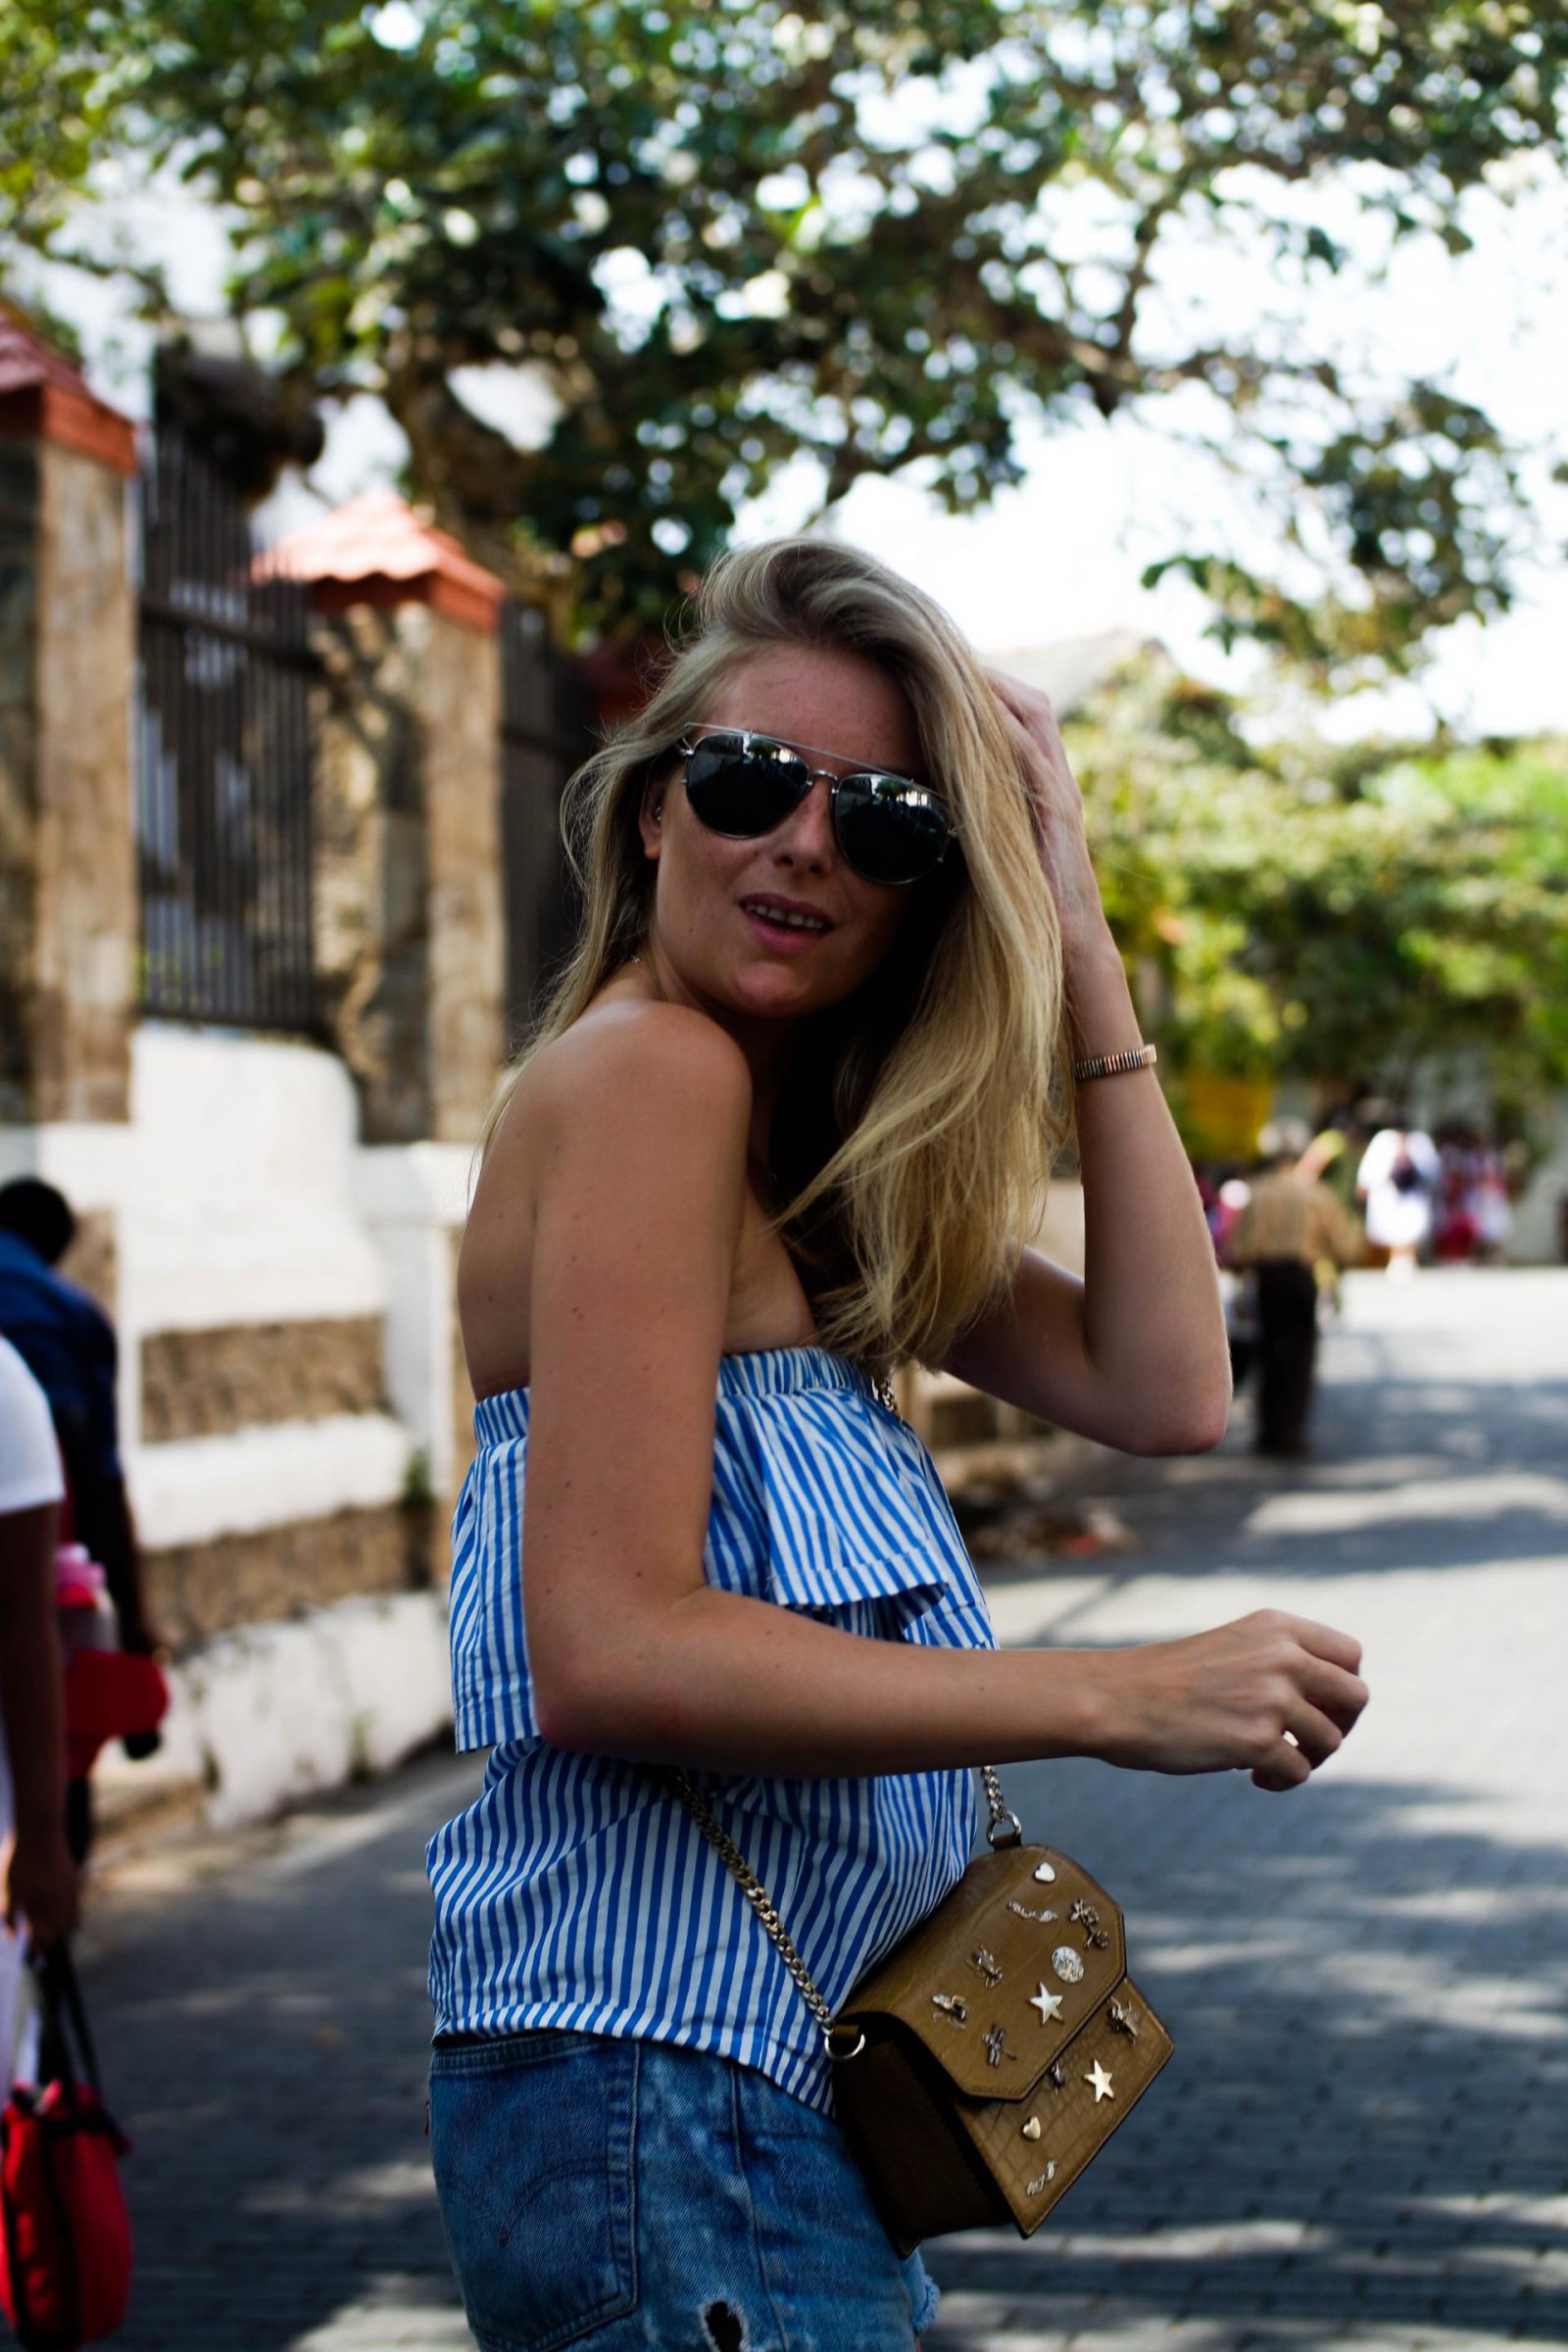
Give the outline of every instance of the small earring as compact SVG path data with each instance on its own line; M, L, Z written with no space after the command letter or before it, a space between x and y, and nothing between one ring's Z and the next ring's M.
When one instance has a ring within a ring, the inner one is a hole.
M653 820L656 824L662 822L662 803L656 805L652 812Z

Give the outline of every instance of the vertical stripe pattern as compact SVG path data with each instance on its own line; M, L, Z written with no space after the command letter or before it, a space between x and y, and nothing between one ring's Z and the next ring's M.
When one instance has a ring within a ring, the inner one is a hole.
M756 2068L813 2108L831 2111L829 2069L804 2002L737 1886L688 1815L644 1765L558 1750L540 1739L532 1703L523 1625L521 1529L529 1395L520 1389L479 1402L474 1418L477 1451L455 1513L450 1633L458 1746L493 1748L478 1800L431 1838L427 1856L436 1910L429 1979L438 2031L499 2032L547 2027L646 2037L717 2052ZM915 1435L879 1405L865 1376L840 1356L809 1346L724 1356L719 1367L712 1494L703 1566L712 1586L804 1611L860 1637L966 1649L995 1646L985 1600L929 1455ZM759 1875L830 2006L951 1888L967 1861L976 1823L972 1777L959 1771L833 1780L696 1774L694 1778Z

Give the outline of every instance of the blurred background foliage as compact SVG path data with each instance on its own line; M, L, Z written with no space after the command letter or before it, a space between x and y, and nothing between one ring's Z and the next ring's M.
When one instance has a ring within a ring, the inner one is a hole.
M483 555L555 593L581 637L660 626L672 598L726 541L738 507L804 452L818 461L824 510L863 474L908 467L956 512L1018 478L1021 424L1148 410L1232 466L1285 553L1271 569L1233 546L1183 546L1168 557L1206 589L1225 638L1254 637L1322 679L1410 668L1434 626L1507 607L1510 546L1527 526L1512 453L1483 410L1425 380L1390 381L1283 318L1225 332L1194 306L1161 299L1162 245L1174 230L1268 257L1278 278L1323 289L1402 238L1464 248L1463 199L1525 158L1561 157L1568 14L1494 0L854 0L854 5L707 0L0 0L0 72L18 137L0 171L14 239L100 266L72 202L121 157L178 174L224 209L238 242L232 308L267 326L286 376L318 401L375 391L409 436L409 487ZM468 369L527 369L549 419L534 448L478 416ZM1305 182L1350 172L1368 232L1352 255L1293 201ZM110 265L138 278L149 317L169 307L159 273L129 253Z
M1107 912L1140 990L1141 1009L1177 1069L1272 1085L1291 1076L1311 1081L1325 1100L1373 1088L1397 1100L1419 1068L1432 1075L1484 1059L1498 1108L1515 1118L1568 1078L1568 742L1346 749L1306 738L1260 746L1244 737L1226 698L1184 677L1156 648L1098 691L1064 732L1084 792Z

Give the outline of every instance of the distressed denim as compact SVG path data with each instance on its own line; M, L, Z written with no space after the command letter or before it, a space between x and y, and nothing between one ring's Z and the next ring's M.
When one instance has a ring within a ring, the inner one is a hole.
M909 2352L938 2303L918 2254L900 2261L879 2225L836 2126L755 2072L718 2056L646 2040L540 2031L437 2042L429 2073L432 2153L443 2227L479 2352L556 2352L581 2344L600 2352Z

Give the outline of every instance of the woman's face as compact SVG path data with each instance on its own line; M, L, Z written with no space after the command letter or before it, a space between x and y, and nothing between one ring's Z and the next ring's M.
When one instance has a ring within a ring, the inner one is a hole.
M679 763L647 789L639 815L643 847L658 867L650 945L656 959L703 1004L754 1016L801 1016L841 1002L861 986L886 956L919 889L868 882L844 860L834 836L826 785L817 778L806 798L774 831L755 840L729 840L707 829L690 808ZM913 713L899 684L875 662L857 654L802 646L760 651L733 673L702 714L703 723L765 733L808 753L810 767L842 773L872 766L925 781ZM766 923L765 905L779 902L825 918L826 929L780 932Z

